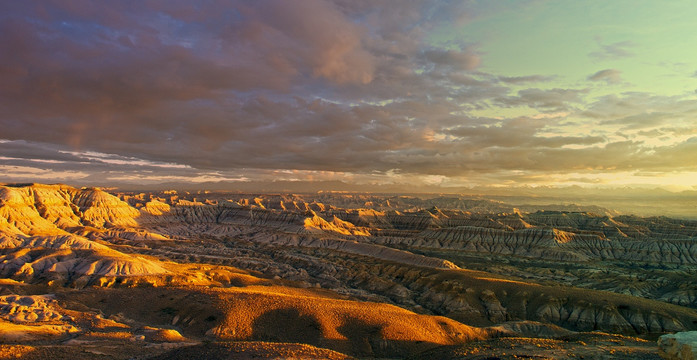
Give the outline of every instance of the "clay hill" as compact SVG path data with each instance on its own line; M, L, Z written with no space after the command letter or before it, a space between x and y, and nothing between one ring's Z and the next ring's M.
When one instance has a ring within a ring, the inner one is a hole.
M20 184L0 187L0 358L143 359L346 358L569 358L579 355L589 358L657 359L656 339L659 335L697 329L697 222L670 218L623 215L609 209L571 205L518 206L476 197L417 197L326 192L310 194L254 194L226 192L109 192L95 188L78 189L62 185Z

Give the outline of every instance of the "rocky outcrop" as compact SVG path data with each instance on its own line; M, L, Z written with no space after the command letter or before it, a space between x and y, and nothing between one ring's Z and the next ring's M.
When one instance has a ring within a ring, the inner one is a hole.
M510 321L493 328L499 330L505 334L520 337L543 338L556 338L564 336L568 336L577 333L567 329L547 323L532 321Z
M552 229L533 228L514 231L471 226L462 226L454 228L427 230L417 236L404 238L392 237L378 238L374 241L388 245L404 245L417 247L454 249L484 253L510 254L519 256L536 257L544 257L554 259L584 261L588 260L588 255L584 252L574 251L569 242L572 235L566 234L562 236ZM582 236L574 236L576 240Z
M601 215L585 212L553 211L540 211L526 214L504 204L483 200L468 200L449 198L421 199L398 197L388 199L372 196L322 194L314 198L306 199L298 195L283 195L247 197L238 195L229 200L215 199L217 206L205 205L201 202L178 200L168 204L157 201L146 202L140 211L144 214L138 220L141 225L166 227L182 223L195 224L194 230L221 235L227 231L220 225L264 226L287 232L301 232L305 229L326 231L340 235L379 235L370 241L389 246L462 250L481 253L505 254L553 260L576 261L610 260L647 262L661 264L697 264L697 242L693 241L696 232L694 224L659 218L648 218L643 225L641 218L624 216L613 218L607 210ZM339 206L367 205L376 206L372 209L344 209ZM240 228L232 227L229 232L234 233ZM205 230L199 224L209 224ZM494 209L508 212L493 213Z
M456 265L449 261L441 259L414 254L410 252L391 248L389 247L354 241L335 238L294 235L264 234L258 234L252 239L257 242L286 246L318 248L335 250L360 255L376 258L383 260L396 262L408 265L446 269L458 269Z
M138 226L134 219L139 216L139 212L114 196L99 189L87 189L81 190L62 185L33 185L24 187L16 187L0 186L0 217L5 218L8 223L23 233L28 235L41 234L54 234L60 229L67 229L77 226L111 227L118 226Z
M511 230L472 226L460 226L452 228L425 230L416 236L400 237L389 236L374 238L375 242L387 245L397 245L439 249L454 249L482 253L504 254L553 260L576 261L607 260L636 261L660 264L697 264L697 240L675 240L658 237L654 238L633 239L629 238L614 239L608 238L601 234L589 232L573 232L550 228L533 227L519 230Z
M140 215L138 211L116 197L101 190L97 189L86 189L76 193L72 201L80 209L82 224L97 227L112 227L117 226L121 227L134 226L138 225L134 219Z
M82 277L88 277L80 281L87 281L106 276L141 276L160 275L169 272L153 261L120 253L109 249L100 251L90 250L65 249L53 250L46 249L40 250L32 250L24 249L0 257L0 276L18 279L25 281L55 281L68 284Z
M55 321L63 319L64 315L59 312L56 308L54 299L48 295L35 295L31 296L9 295L7 296L0 296L0 318L16 323L23 323L44 322Z
M304 224L305 229L309 231L326 231L344 235L371 236L368 230L364 228L360 228L347 221L344 221L335 216L333 218L331 222L325 220L321 217L314 213L313 216L305 219Z
M692 360L697 359L697 331L692 331L688 332L680 332L673 334L669 334L661 336L658 341L658 352L661 357L668 360Z
M35 199L31 190L23 188L0 187L0 220L5 225L0 231L5 233L27 235L47 235L66 234L60 229L51 221L42 217L35 205ZM63 224L72 225L76 225L77 221L75 215L71 212L72 216L66 216L66 220L61 222ZM59 210L45 211L43 212L53 216L57 213L62 213L65 208ZM48 198L43 195L42 199ZM39 208L45 208L43 205Z
M138 211L116 197L97 189L80 190L62 185L34 185L23 187L0 187L0 247L3 251L0 255L0 274L5 277L11 277L29 281L38 280L57 280L70 282L81 277L149 275L168 273L165 269L154 262L143 258L127 255L77 234L82 233L86 234L137 225L134 219L139 215Z

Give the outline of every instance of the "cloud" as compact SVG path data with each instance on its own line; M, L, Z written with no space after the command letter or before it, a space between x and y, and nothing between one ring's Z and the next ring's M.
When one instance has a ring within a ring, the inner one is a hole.
M589 75L587 79L591 81L604 81L609 84L616 84L622 82L621 75L621 71L614 69L604 69L606 70L601 70L591 75Z
M368 83L372 80L375 60L371 54L363 48L362 39L365 29L348 18L331 2L319 0L309 0L298 3L291 3L284 1L270 1L246 3L243 11L247 13L241 25L232 24L233 31L237 31L239 39L230 42L234 44L254 43L253 52L263 48L264 54L280 61L285 65L295 66L296 70L302 72L307 65L312 76L325 78L338 83Z
M7 2L0 15L0 166L28 182L33 174L93 182L109 180L141 182L189 179L296 178L356 179L362 181L398 179L439 179L443 176L495 179L507 172L541 173L626 168L633 162L648 169L659 167L675 151L693 151L685 137L697 108L694 99L638 93L591 97L588 89L562 85L557 75L503 76L486 72L485 44L433 40L443 26L459 26L479 16L501 10L501 5L477 5L471 2L306 0L298 3L279 0L241 1L200 1L96 2L94 1ZM603 44L604 58L627 55L632 43ZM592 81L621 82L619 70L606 69L588 77ZM658 141L661 136L674 134L668 128L685 129L672 143Z
M53 183L57 181L64 182L72 181L82 179L88 176L89 174L85 172L67 171L57 171L49 169L43 169L30 166L4 165L0 163L0 169L5 175L3 181L7 182L26 183L41 181L49 183Z
M548 82L554 79L554 76L532 75L526 76L502 76L497 78L504 83L511 84L522 84L542 82Z
M557 112L567 110L571 107L571 104L581 102L581 96L588 91L584 89L564 89L560 88L548 89L529 88L518 91L517 96L509 96L496 99L497 103L504 107L525 106L545 111Z
M602 143L607 139L601 136L551 136L545 132L548 125L554 126L559 119L553 118L545 118L519 117L521 118L508 119L489 125L462 126L447 130L446 133L457 137L477 152L486 149L490 150L514 148L524 151L523 149L532 149L555 148L562 148L569 145L580 145L587 146Z
M622 129L623 131L630 130L652 128L663 124L671 118L671 114L659 112L643 112L623 117L607 120L599 122L602 125L607 125L616 124L625 125Z
M631 57L635 55L631 50L633 48L637 45L631 41L622 41L609 44L603 43L601 38L596 38L596 42L601 49L592 52L588 54L591 58L598 60L610 60Z
M426 50L423 54L424 59L438 66L443 66L450 67L456 70L460 70L467 71L476 69L481 62L479 55L469 50L462 51L450 50Z
M607 95L599 98L588 105L586 110L579 113L579 115L597 120L601 129L606 125L623 125L622 131L635 130L643 130L666 125L672 127L695 128L693 118L697 113L697 100L687 96L660 96L647 93L629 92L618 95Z

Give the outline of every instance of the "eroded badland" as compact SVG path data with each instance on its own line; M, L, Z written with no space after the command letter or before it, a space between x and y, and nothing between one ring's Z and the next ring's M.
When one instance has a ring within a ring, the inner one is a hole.
M122 193L55 185L0 185L0 357L95 359L322 358L420 358L453 359L482 358L600 358L657 359L656 338L663 333L697 330L697 221L623 215L597 207L562 206L521 209L505 203L477 198L388 196L330 193L296 195L174 192Z

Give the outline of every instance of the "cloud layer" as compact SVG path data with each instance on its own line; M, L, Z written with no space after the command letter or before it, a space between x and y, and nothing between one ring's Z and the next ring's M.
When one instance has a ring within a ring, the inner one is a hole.
M444 27L458 28L491 10L456 1L434 2L310 0L295 2L278 0L242 1L109 1L7 1L0 6L0 137L0 163L8 181L46 175L40 171L53 171L56 176L133 180L174 178L237 179L278 176L312 178L417 181L439 174L456 182L521 180L521 173L534 179L545 173L608 171L696 171L697 132L691 120L697 109L696 99L628 92L598 97L589 90L597 80L620 85L620 69L601 70L566 88L551 83L558 77L536 74L503 75L486 72L486 55L475 42L435 42L432 35ZM591 57L602 60L632 56L633 42L601 43Z

